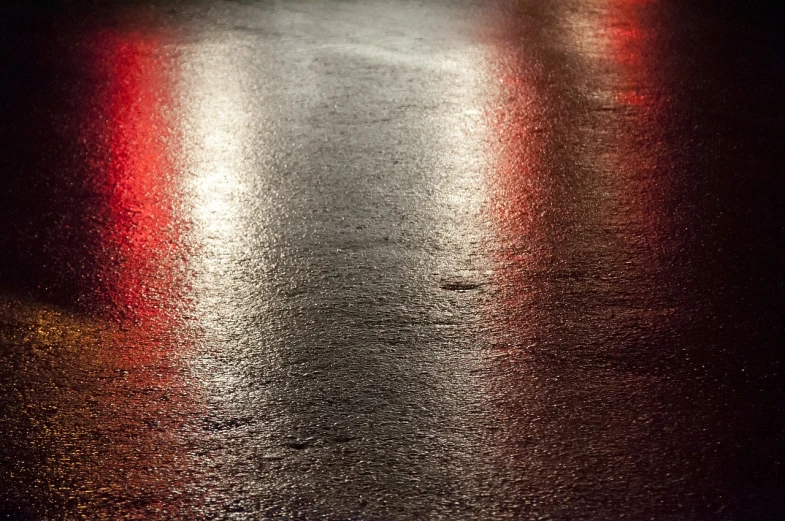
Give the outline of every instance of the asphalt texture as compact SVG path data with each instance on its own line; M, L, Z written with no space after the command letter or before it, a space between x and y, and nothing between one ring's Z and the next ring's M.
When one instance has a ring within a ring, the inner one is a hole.
M0 498L0 519L443 519L771 521L785 519L785 97L785 33L782 15L760 3L651 0L571 0L503 2L180 2L4 3L0 8Z

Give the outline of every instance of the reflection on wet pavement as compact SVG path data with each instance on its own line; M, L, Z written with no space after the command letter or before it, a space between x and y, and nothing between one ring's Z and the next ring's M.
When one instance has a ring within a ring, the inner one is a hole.
M598 0L590 2L404 3L172 3L93 7L75 15L60 7L0 7L0 60L12 79L0 87L3 109L0 179L0 387L0 517L15 519L405 519L418 518L527 519L774 519L783 515L782 306L782 99L781 37L760 17L739 17L730 2L714 9L653 1Z
M42 230L23 230L27 237L10 230L8 234L23 245L17 246L22 266L40 280L36 299L3 295L5 363L3 381L8 393L4 401L5 456L15 456L4 480L13 505L11 517L52 518L81 514L101 518L191 515L191 508L199 502L200 490L189 477L197 465L189 423L200 408L200 385L188 375L186 361L194 345L183 312L186 306L184 224L178 216L178 189L174 182L174 129L168 118L171 106L170 63L159 39L128 32L104 29L76 36L71 44L86 51L73 58L90 82L90 100L76 110L53 109L55 117L69 119L74 145L52 142L54 162L71 160L60 155L59 145L84 153L84 158L73 171L30 161L24 174L33 182L45 184L49 196L31 208L16 209ZM189 508L182 511L183 497L188 497ZM37 185L26 195L36 197ZM46 126L46 121L34 120L32 124Z
M694 198L703 194L684 184L701 184L713 191L721 188L748 157L724 159L717 143L726 129L706 121L699 95L684 84L685 66L671 63L667 56L683 56L679 33L651 22L663 14L650 2L611 2L602 6L569 7L553 15L559 38L549 41L551 27L520 23L521 16L509 16L492 37L501 41L492 71L499 78L496 108L491 114L495 155L490 199L497 296L489 301L497 358L487 381L507 419L499 435L506 448L499 463L515 461L517 481L506 484L511 509L548 511L555 519L574 519L592 511L591 518L646 518L654 512L669 519L729 519L736 515L768 520L782 489L778 459L782 445L779 427L782 417L773 380L779 368L757 366L753 377L747 364L782 363L778 356L763 355L782 343L772 315L775 300L770 290L756 295L742 278L730 283L764 310L764 316L749 316L740 307L718 310L728 296L706 284L730 284L722 272L742 260L710 243L735 233L736 223ZM757 241L745 237L746 248L764 255L782 233ZM780 164L775 158L756 174L770 177ZM694 130L706 125L719 134L710 141ZM533 43L527 47L505 47L525 36ZM755 218L769 221L771 205ZM755 338L737 338L740 331L754 332ZM526 13L538 22L550 14ZM772 278L770 267L757 273ZM763 485L764 475L779 476Z

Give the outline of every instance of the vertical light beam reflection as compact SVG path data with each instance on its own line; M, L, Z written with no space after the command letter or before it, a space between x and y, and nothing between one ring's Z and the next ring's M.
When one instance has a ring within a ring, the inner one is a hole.
M499 454L492 454L500 474L516 475L516 483L503 483L492 495L496 510L523 518L535 517L546 508L552 490L560 489L559 476L552 470L558 467L558 455L548 446L527 448L527 442L537 443L538 436L559 436L553 427L554 413L548 410L541 388L555 375L539 370L531 361L539 347L556 334L560 325L554 304L559 301L559 285L548 276L551 271L565 270L559 247L567 231L561 224L570 216L559 215L557 184L549 163L556 125L552 106L554 95L543 86L541 56L533 49L524 50L520 46L528 27L514 25L520 13L508 6L510 19L498 24L497 33L491 35L488 65L493 90L489 93L488 125L489 157L487 210L490 229L488 244L495 290L488 300L488 321L492 329L488 374L483 382L497 417L496 431L490 437Z
M219 270L236 255L237 235L242 232L238 214L241 198L247 187L247 143L248 117L246 92L240 82L236 51L225 45L205 43L196 54L187 55L188 74L185 79L184 88L187 109L186 161L189 167L190 197L196 240L204 250L199 258L205 263L201 268L208 271Z
M61 319L59 325L69 332L56 342L63 350L62 359L73 364L56 414L56 471L61 474L68 507L87 511L96 518L168 516L181 517L198 502L189 473L194 463L189 447L189 419L195 415L200 387L185 374L193 339L184 322L189 252L185 243L185 223L179 203L179 172L176 162L177 139L172 87L175 71L172 48L165 45L165 35L151 31L145 34L119 30L103 30L89 36L93 51L90 73L98 86L91 103L94 109L83 122L84 140L89 149L88 178L100 200L101 209L92 217L91 232L98 235L94 273L90 283L95 319L84 328L77 319Z
M493 168L490 173L491 256L498 290L488 306L495 354L487 389L499 402L501 463L522 477L506 491L511 500L503 506L524 518L536 510L548 517L569 519L590 513L599 518L670 516L698 517L721 504L711 485L726 486L711 472L717 458L705 448L716 445L712 420L721 421L715 397L688 373L685 353L699 352L689 334L691 316L700 320L700 303L682 266L673 261L684 247L684 235L677 227L679 194L674 188L683 176L676 154L695 154L671 133L679 108L668 98L679 78L672 58L665 58L668 35L662 34L667 6L658 12L654 2L615 0L572 5L529 5L524 13L511 8L493 44L496 53L490 65L500 85L490 116ZM685 390L702 397L691 404ZM704 334L698 342L712 344ZM696 205L681 195L682 203Z
M477 361L463 321L472 314L477 293L452 288L476 288L485 281L478 249L481 188L475 68L478 57L470 47L450 48L444 35L435 38L429 23L418 24L396 6L315 4L302 11L280 4L248 20L258 30L208 35L187 53L180 87L188 115L183 153L189 169L188 196L194 223L194 319L204 331L204 349L195 371L211 389L200 443L206 451L201 470L212 485L210 517L231 508L260 517L299 517L303 511L315 517L353 518L371 512L382 517L448 511L448 500L423 501L424 489L463 498L472 494L474 432L465 415L480 408L472 372ZM400 19L404 32L389 29L388 16ZM472 479L454 480L456 467ZM418 46L424 40L433 48L426 54ZM269 38L284 31L292 38Z
M219 516L232 503L239 509L253 509L252 495L263 488L257 478L253 460L250 456L269 435L270 426L264 413L266 408L265 386L258 383L275 363L275 351L268 348L267 331L271 327L267 310L272 300L268 238L272 216L265 163L271 154L264 144L269 122L265 117L265 79L258 61L263 55L253 48L253 40L222 33L206 33L198 45L185 51L182 58L182 73L178 88L183 110L183 139L181 155L185 170L185 203L191 220L189 242L196 251L191 263L193 305L190 318L200 333L200 352L192 367L193 373L211 391L205 394L206 412L199 425L201 458L197 471L210 486L204 489L207 505L202 514L207 517Z
M107 81L103 97L106 121L104 131L107 141L106 161L99 189L107 196L107 226L102 227L105 256L100 276L101 294L106 296L110 310L122 317L151 322L163 317L179 306L178 292L183 274L182 257L182 224L176 221L177 190L174 166L171 157L174 151L174 134L169 120L171 108L171 64L154 62L153 56L160 54L160 43L153 37L131 37L105 32L100 35L100 48L108 50L100 67L106 67Z

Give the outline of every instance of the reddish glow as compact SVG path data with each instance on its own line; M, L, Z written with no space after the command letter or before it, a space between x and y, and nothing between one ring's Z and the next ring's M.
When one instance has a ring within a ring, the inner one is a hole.
M192 511L199 497L187 497L188 483L187 469L194 466L188 446L186 420L197 416L200 389L183 368L195 333L185 325L182 303L186 297L185 272L188 255L184 246L183 217L178 215L177 139L173 79L174 64L156 36L106 31L94 36L90 46L102 52L92 65L96 83L101 86L96 97L98 115L85 122L101 142L94 162L96 189L102 197L103 213L98 219L99 234L97 292L106 313L121 323L108 331L99 361L104 373L125 376L107 381L100 391L92 428L103 435L108 446L93 466L103 470L93 489L103 487L124 498L150 496L158 503L147 506L141 503L134 515L145 517L145 508L175 516L178 511ZM104 506L111 511L116 506L110 501ZM85 498L85 502L99 502L98 498Z
M546 490L557 490L560 478L557 469L564 465L556 451L533 452L525 445L527 440L552 413L546 409L551 402L543 394L548 391L542 366L536 363L536 357L553 344L553 339L560 333L559 289L550 275L562 260L564 235L560 216L555 211L570 205L561 205L558 182L556 141L560 135L557 92L547 77L539 57L527 45L517 45L529 37L526 28L519 25L521 18L511 16L500 24L502 31L500 40L490 42L493 50L490 73L496 80L497 89L489 98L488 122L490 159L487 174L487 218L491 231L487 247L492 265L493 294L489 296L486 309L488 323L493 325L490 340L488 372L482 383L496 417L499 465L520 467L525 478L508 490L515 495L514 487L519 485L521 498L527 494L527 479L531 478Z
M559 513L561 489L590 467L592 475L613 477L616 471L581 462L582 456L600 456L616 449L614 439L630 446L647 440L648 431L629 428L636 407L644 408L648 401L642 398L618 424L597 422L603 429L576 431L602 417L603 408L590 404L593 397L620 383L615 377L601 384L586 380L604 376L598 365L583 373L586 355L602 357L608 323L650 322L646 307L627 306L623 318L613 304L626 286L656 290L658 259L656 252L668 241L661 228L664 210L658 168L664 137L660 111L662 95L654 73L652 37L633 14L646 3L621 1L604 12L590 8L569 13L577 18L562 27L577 29L562 47L543 44L553 26L538 33L536 28L521 27L530 16L510 16L500 42L491 42L494 69L490 70L499 87L490 107L491 160L488 175L490 246L494 272L493 294L487 299L492 346L484 386L497 415L503 465L518 459L523 470L521 489L548 491L539 498ZM554 59L553 48L571 54L562 62ZM545 432L533 445L524 440ZM635 473L638 469L630 465L623 473Z
M536 274L546 271L552 259L553 246L548 228L549 207L553 204L552 182L547 162L549 140L553 132L547 112L547 94L537 82L540 71L535 61L523 49L500 46L493 62L498 86L488 115L492 156L488 178L488 218L493 230L493 243L489 248L494 266L493 275L498 292L490 307L491 321L500 325L504 335L495 339L495 347L515 357L526 356L523 345L536 335L533 329L543 324L530 312L537 310L535 283ZM517 28L507 27L514 35L502 34L502 41L518 41Z
M167 111L171 109L170 80L165 62L154 56L159 44L154 37L122 36L110 33L102 33L98 47L106 50L104 63L98 63L106 76L106 88L102 98L106 120L107 159L103 177L109 224L103 228L103 243L107 256L103 263L102 292L113 312L121 316L148 321L160 315L175 304L180 267L179 254L181 236L173 211L176 202L173 197L175 177L171 160L175 135L167 118Z
M613 98L621 105L627 107L623 120L624 126L618 134L614 148L614 158L618 195L624 202L628 226L634 226L638 232L634 237L639 238L651 256L650 268L660 265L659 258L668 244L667 221L668 180L673 178L670 172L663 172L662 168L670 162L667 154L664 118L668 112L667 86L662 81L662 71L658 71L658 36L646 21L646 2L623 0L614 0L611 4L608 14L602 21L601 29L606 36L611 68L615 73Z
M546 142L544 138L549 130L537 90L527 75L530 71L520 71L510 68L503 71L500 80L500 99L513 101L509 104L500 103L491 114L491 126L493 130L493 141L491 145L494 152L493 175L490 179L490 215L497 235L502 239L501 244L511 247L505 250L497 250L495 254L503 256L496 261L504 262L518 259L524 253L518 246L533 235L537 235L537 228L546 202L542 192L548 189L542 170Z
M626 79L623 86L614 93L615 100L623 105L641 106L651 103L650 95L645 89L648 82L640 76L647 70L647 62L655 58L649 52L649 47L652 37L648 29L642 25L636 15L644 2L624 0L616 0L613 5L602 29L607 38L611 58L616 69L622 72L622 77Z

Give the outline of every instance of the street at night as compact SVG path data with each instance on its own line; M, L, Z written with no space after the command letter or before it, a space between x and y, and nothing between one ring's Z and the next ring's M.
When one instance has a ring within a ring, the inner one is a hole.
M3 2L0 6L0 445L0 519L21 520L324 520L783 521L785 509L785 15L758 2L650 0L346 1Z

